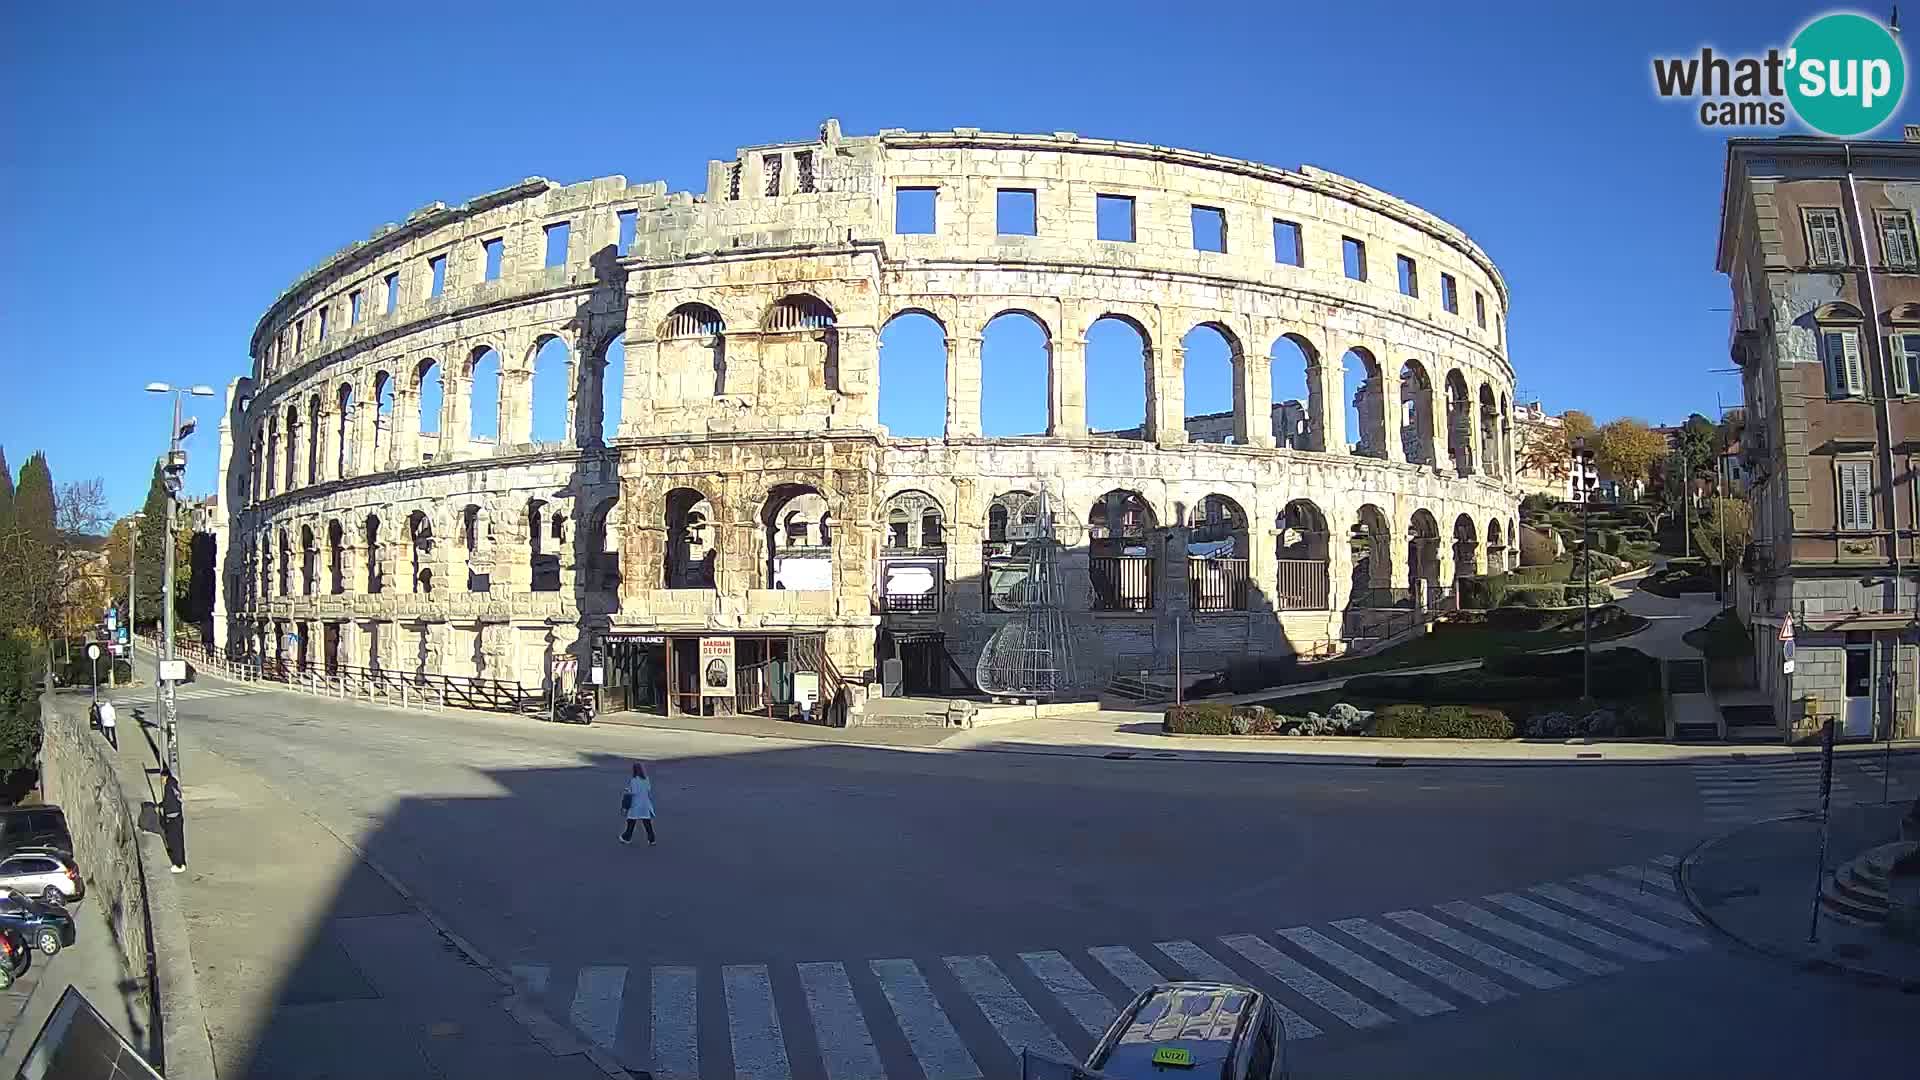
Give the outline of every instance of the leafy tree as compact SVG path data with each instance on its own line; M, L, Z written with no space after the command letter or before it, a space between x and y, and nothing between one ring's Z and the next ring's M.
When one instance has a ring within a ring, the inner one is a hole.
M37 674L31 641L25 635L15 632L0 632L0 769L11 771L32 766L37 759L41 739L38 696L36 690Z
M1714 466L1721 440L1717 425L1700 414L1694 413L1683 423L1678 434L1676 449L1690 476L1712 475L1714 471Z
M1564 425L1520 424L1520 444L1517 451L1518 467L1527 472L1552 478L1564 478L1570 471L1571 444Z
M1580 410L1567 410L1562 417L1562 424L1569 440L1580 438L1591 438L1597 430L1595 423L1590 415Z
M1693 524L1693 540L1695 548L1712 566L1721 567L1738 564L1752 538L1751 512L1749 504L1742 498L1724 497L1712 500L1706 513ZM1721 543L1724 534L1724 551Z
M0 531L4 531L12 527L14 518L15 485L5 457L4 447L0 447Z
M1665 437L1651 430L1644 422L1630 418L1620 418L1605 424L1596 434L1595 456L1598 467L1619 478L1644 477L1649 466L1668 452Z

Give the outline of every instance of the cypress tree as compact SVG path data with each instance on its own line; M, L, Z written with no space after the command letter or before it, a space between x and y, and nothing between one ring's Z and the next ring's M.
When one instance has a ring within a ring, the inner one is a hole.
M12 475L6 461L4 447L0 447L0 533L12 527L14 519L14 495L15 487Z
M14 513L16 526L52 551L56 540L54 492L50 469L43 452L37 452L22 466L18 485L14 493Z
M167 529L167 492L161 463L156 461L148 494L142 508L143 519L139 522L139 535L134 550L136 561L136 613L149 622L157 624L161 618L162 575ZM130 617L130 623L135 626L147 625Z

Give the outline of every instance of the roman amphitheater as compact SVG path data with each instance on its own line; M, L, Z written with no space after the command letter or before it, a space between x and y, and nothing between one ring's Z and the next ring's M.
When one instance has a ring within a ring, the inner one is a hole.
M1443 604L1456 576L1509 562L1516 525L1505 283L1486 253L1455 226L1384 192L1312 167L1291 170L1158 145L973 130L845 137L831 120L810 141L753 146L708 165L704 195L611 177L565 186L534 178L452 208L435 203L335 254L285 289L254 330L251 374L232 383L222 434L216 645L294 668L460 677L524 689L597 684L599 708L789 715L802 676L853 717L878 692L965 692L995 629L1020 618L1031 546L1044 541L1055 555L1075 690L1096 691L1117 672L1171 669L1177 632L1189 671L1245 655L1334 652L1379 637L1410 609ZM983 374L983 342L1014 322L1035 342L1031 433L988 435L1011 396ZM1146 407L1137 427L1090 431L1089 404L1116 376L1091 372L1089 339L1126 338ZM883 379L914 377L912 396L944 429L910 437L882 423ZM882 361L881 336L901 320L926 320L935 344L915 366ZM1232 406L1196 415L1187 404L1203 355Z

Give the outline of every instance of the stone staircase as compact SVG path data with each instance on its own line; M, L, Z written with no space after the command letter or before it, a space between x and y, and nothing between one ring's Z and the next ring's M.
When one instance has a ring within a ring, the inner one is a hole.
M1821 907L1825 914L1840 921L1862 926L1875 927L1885 924L1889 913L1888 875L1893 862L1920 848L1920 841L1898 841L1873 848L1843 865L1826 883L1822 890Z

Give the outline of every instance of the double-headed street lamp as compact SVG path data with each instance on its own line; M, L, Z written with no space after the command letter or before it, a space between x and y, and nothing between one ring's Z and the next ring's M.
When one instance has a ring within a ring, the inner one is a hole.
M1583 572L1582 591L1583 627L1583 700L1591 701L1591 617L1590 607L1591 563L1591 535L1587 510L1599 486L1599 475L1595 465L1595 452L1587 448L1585 437L1574 439L1572 450L1571 477L1575 497L1581 507L1582 534L1581 557Z
M178 386L153 381L144 387L148 392L173 394L173 407L168 449L163 468L163 480L167 493L166 531L163 543L162 628L156 660L156 680L159 696L159 709L166 739L165 770L165 792L162 802L162 816L173 873L183 872L186 866L184 831L184 797L181 789L175 684L183 676L175 653L174 556L179 499L186 466L186 456L180 442L192 432L195 423L190 419L182 426L181 402L182 396L214 397L214 390L207 385Z

